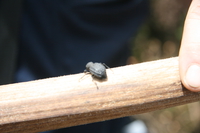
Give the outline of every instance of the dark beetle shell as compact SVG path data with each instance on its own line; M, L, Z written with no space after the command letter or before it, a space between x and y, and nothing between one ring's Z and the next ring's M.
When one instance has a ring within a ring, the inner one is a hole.
M95 78L102 79L106 79L107 77L106 70L106 66L104 64L100 63L97 63L89 62L86 64L86 68L85 72L87 72L91 73L91 76L92 74Z

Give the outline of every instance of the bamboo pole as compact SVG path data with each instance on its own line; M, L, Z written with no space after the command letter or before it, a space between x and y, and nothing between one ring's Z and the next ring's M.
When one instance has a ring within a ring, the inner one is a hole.
M110 69L107 69L108 80L100 82L92 79L91 75L87 75L82 78L83 73L46 79L0 86L0 132L10 133L13 132L36 132L49 130L67 127L101 121L133 115L171 107L193 102L200 100L200 93L190 92L181 85L178 68L178 57L132 65L130 65Z

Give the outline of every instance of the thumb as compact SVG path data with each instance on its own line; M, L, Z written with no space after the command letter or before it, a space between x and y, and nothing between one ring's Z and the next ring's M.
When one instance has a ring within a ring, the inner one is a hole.
M200 92L200 0L193 0L190 6L185 22L183 34L180 51L179 54L179 63L180 75L183 85L188 89L195 92Z

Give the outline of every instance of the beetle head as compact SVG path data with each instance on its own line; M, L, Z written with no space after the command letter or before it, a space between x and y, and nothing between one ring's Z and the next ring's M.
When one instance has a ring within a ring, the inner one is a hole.
M90 69L88 68L91 67L93 64L93 62L88 62L86 65L86 69Z

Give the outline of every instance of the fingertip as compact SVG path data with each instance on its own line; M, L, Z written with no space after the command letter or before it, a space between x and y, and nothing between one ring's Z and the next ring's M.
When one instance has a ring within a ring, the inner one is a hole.
M200 66L196 64L192 65L187 69L184 80L185 87L190 90L194 92L200 92Z
M199 38L200 32L200 1L198 0L193 0L191 4L190 8L188 12L184 27L184 30L182 39L181 46L179 54L179 62L180 74L181 80L184 86L189 90L195 92L200 92L200 36Z

